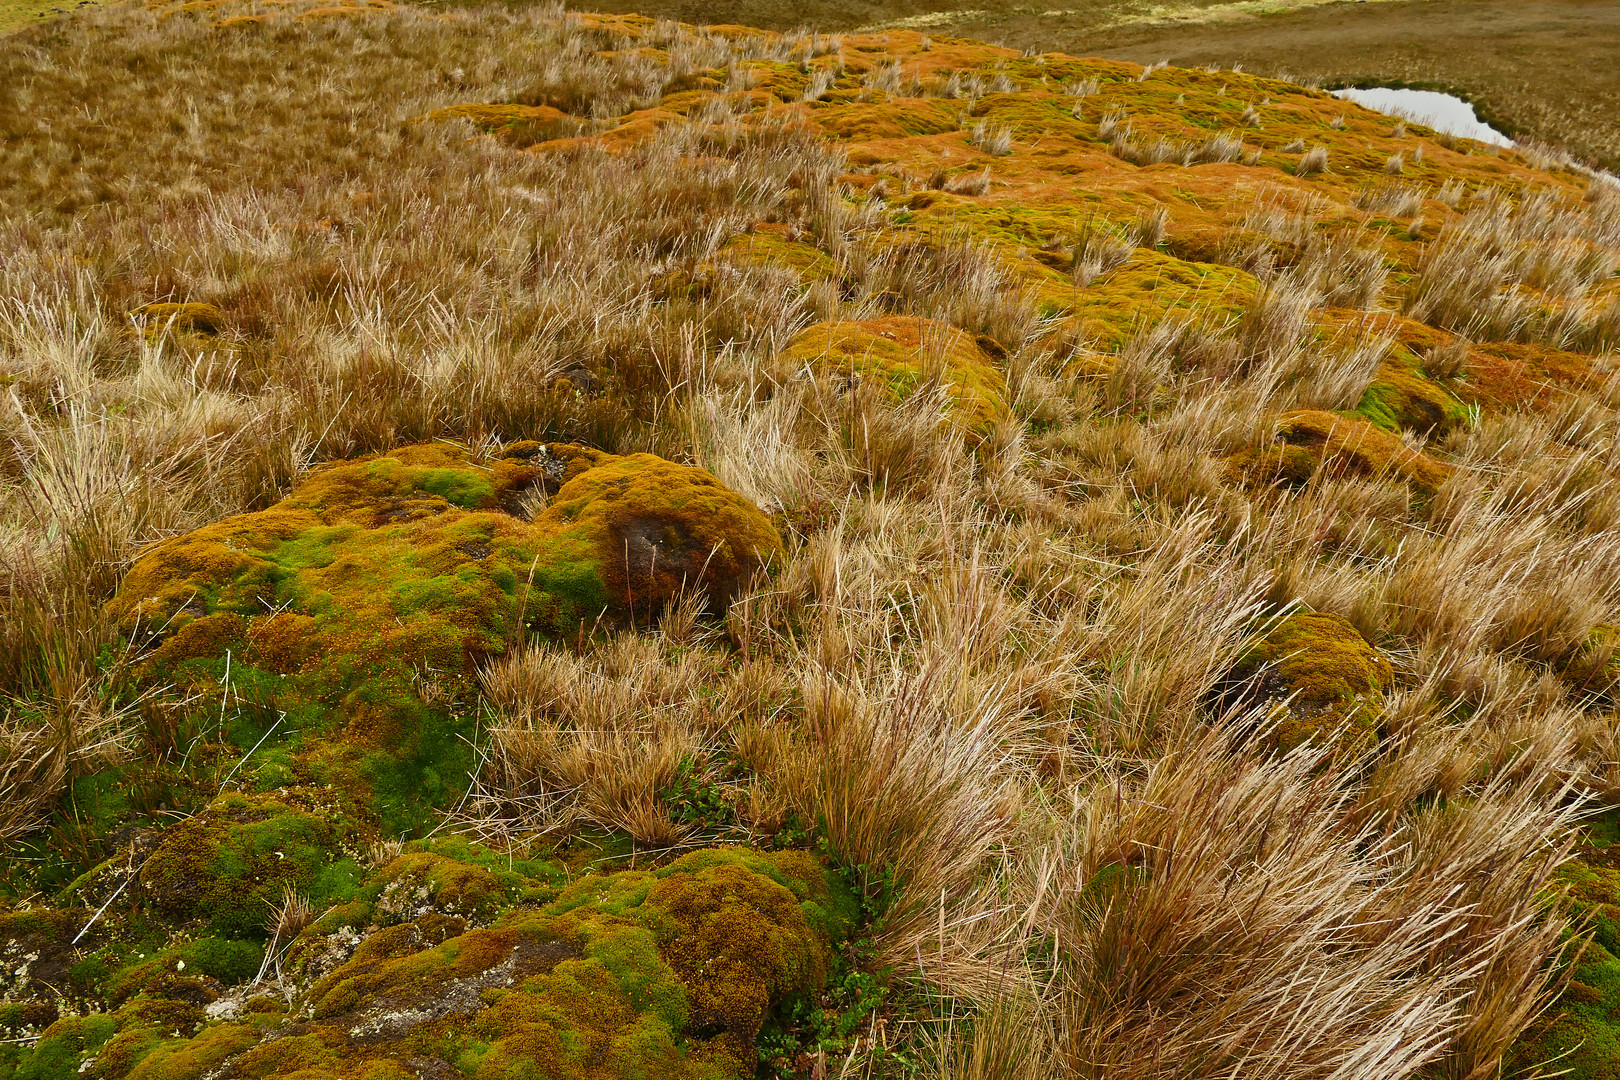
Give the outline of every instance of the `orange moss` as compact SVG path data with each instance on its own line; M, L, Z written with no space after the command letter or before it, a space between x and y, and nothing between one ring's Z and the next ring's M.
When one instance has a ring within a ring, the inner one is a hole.
M177 612L169 624L173 631L146 660L148 666L155 669L164 668L192 659L217 656L242 640L249 623L235 612L223 612L196 618L186 611Z
M1473 400L1494 407L1526 407L1545 409L1566 401L1571 393L1591 390L1602 385L1605 375L1596 368L1591 356L1544 345L1494 342L1477 345L1469 352L1468 383L1463 392Z
M406 853L389 863L376 877L383 884L383 896L379 903L379 910L389 909L392 896L402 896L405 904L430 903L435 911L480 922L488 921L500 910L520 898L532 900L539 895L526 879L515 873L479 865L466 859L431 851Z
M382 13L396 6L391 0L364 0L360 3L324 6L312 8L302 12L300 17L306 19L365 17Z
M1237 319L1260 291L1255 277L1237 268L1214 264L1189 262L1161 252L1138 248L1121 266L1078 290L1066 281L1041 292L1060 304L1066 297L1085 337L1112 348L1118 348L1137 330L1173 315L1196 316L1215 325Z
M569 115L560 110L547 105L461 104L437 109L416 119L420 121L446 120L456 118L468 119L478 126L488 130L493 130L519 123L547 123L562 120Z
M546 105L482 104L468 103L441 108L415 118L411 122L429 122L464 119L511 146L525 148L557 139L577 136L590 126L589 121L568 114L559 109Z
M738 1048L751 1046L774 1001L798 990L823 984L829 958L816 943L797 896L785 886L749 868L744 860L730 860L717 853L700 853L673 863L647 893L647 903L662 954L688 988L691 1022L699 1027L720 1029Z
M1309 481L1317 472L1368 477L1398 477L1424 493L1431 493L1454 472L1453 468L1406 446L1400 438L1365 421L1323 411L1303 410L1285 414L1278 419L1276 442L1268 446L1249 449L1228 459L1228 472L1237 481L1247 483L1281 483L1295 486Z
M256 621L246 635L252 647L251 659L267 670L279 674L291 674L301 670L304 663L316 655L320 641L317 631L317 621L314 617L290 612L281 612L261 621ZM232 616L209 616L209 620Z

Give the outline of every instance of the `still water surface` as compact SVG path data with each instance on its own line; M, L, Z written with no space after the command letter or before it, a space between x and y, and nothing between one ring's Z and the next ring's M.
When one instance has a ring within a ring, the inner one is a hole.
M1438 131L1502 146L1513 146L1512 140L1479 119L1470 103L1449 94L1432 91L1385 87L1347 88L1333 91L1335 96L1352 101L1371 109L1427 125Z

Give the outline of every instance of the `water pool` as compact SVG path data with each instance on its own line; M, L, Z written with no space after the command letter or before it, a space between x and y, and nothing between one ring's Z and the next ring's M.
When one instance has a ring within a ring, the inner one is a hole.
M1426 125L1438 131L1502 146L1513 146L1512 140L1479 119L1470 103L1452 95L1441 92L1389 87L1347 88L1333 91L1334 96L1353 101L1370 109Z

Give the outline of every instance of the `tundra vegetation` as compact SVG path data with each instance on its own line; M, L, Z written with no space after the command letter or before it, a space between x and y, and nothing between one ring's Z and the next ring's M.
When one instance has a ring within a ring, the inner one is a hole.
M387 1L131 4L26 31L0 59L0 1080L459 1080L749 1076L1467 1078L1563 1069L1596 1080L1620 1060L1620 875L1616 862L1620 688L1620 186L1552 151L1493 149L1376 115L1299 85L1240 73L1041 55L924 34L783 34L538 8L437 11Z

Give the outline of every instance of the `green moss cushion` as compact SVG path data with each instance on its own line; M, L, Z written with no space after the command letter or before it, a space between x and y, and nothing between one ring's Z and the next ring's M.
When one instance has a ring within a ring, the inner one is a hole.
M839 880L805 852L761 853L743 847L695 851L659 869L580 877L548 903L515 903L482 928L436 912L382 928L312 924L287 956L298 991L291 1001L274 994L255 996L238 971L235 990L214 979L149 981L110 1014L58 1019L18 1061L15 1076L37 1080L197 1080L205 1075L312 1080L407 1078L424 1074L510 1080L737 1080L757 1074L757 1035L789 1004L820 992L855 916L855 900ZM452 845L409 866L399 861L375 873L367 888L433 867L444 873L462 852ZM167 952L146 962L172 972L191 953Z
M271 508L230 518L159 544L134 564L111 607L129 635L146 644L149 678L212 696L231 685L224 735L242 751L256 747L238 779L248 789L331 786L372 812L385 833L415 830L465 787L470 761L472 675L479 663L531 634L573 635L586 627L651 617L684 586L696 589L718 611L759 571L782 560L782 541L767 516L705 471L644 454L621 457L573 445L529 443L484 456L447 442L413 446L322 468ZM531 523L517 511L550 500Z

